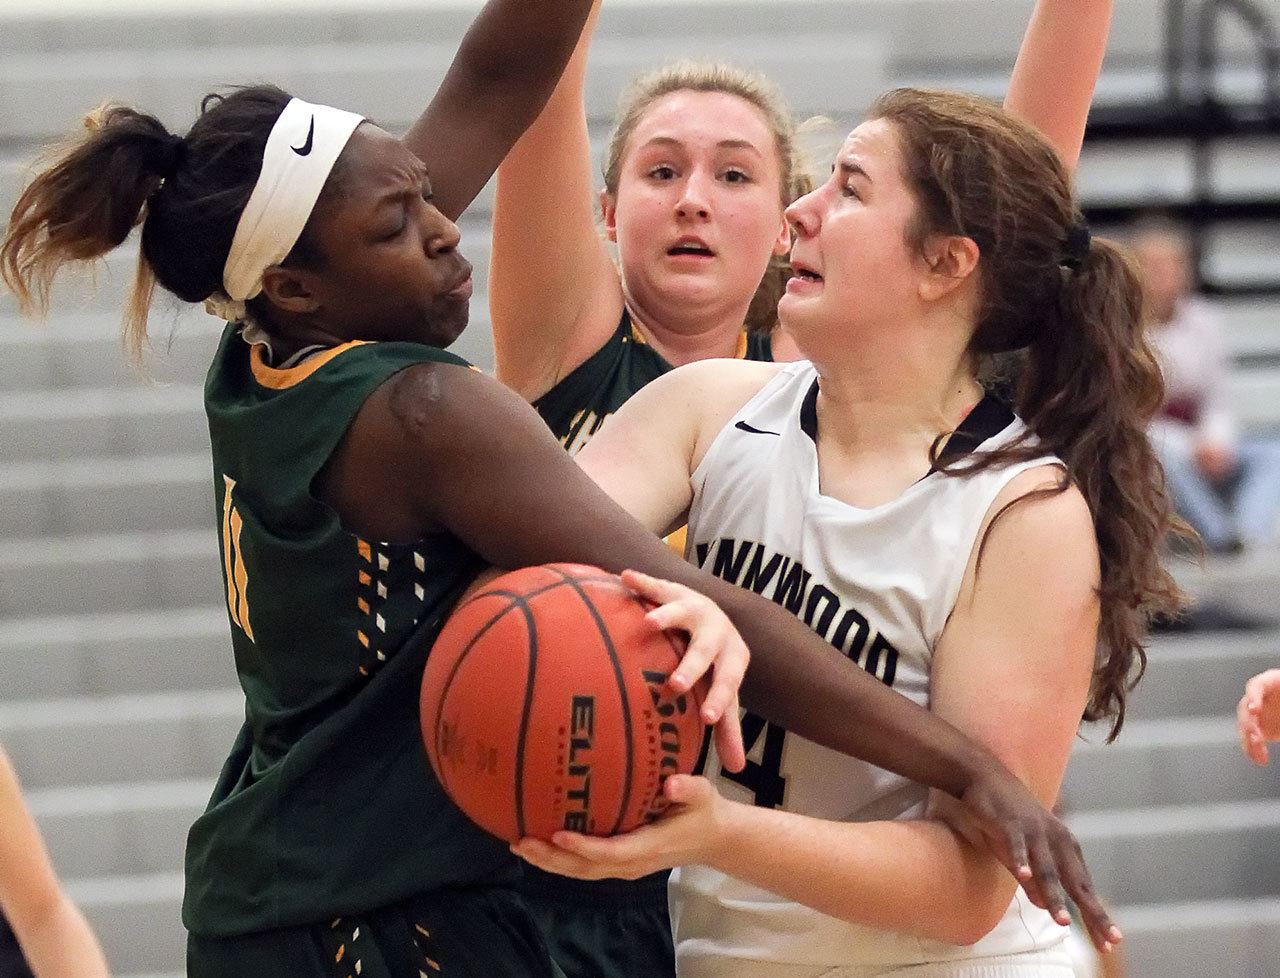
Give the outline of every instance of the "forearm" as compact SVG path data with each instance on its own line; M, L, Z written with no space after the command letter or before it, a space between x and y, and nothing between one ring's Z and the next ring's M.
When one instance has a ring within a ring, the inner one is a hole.
M578 40L593 4L591 0L489 0L469 29L460 46L455 68L481 81L496 94L502 92L535 105L535 116L556 84Z
M1005 107L1009 112L1038 128L1048 139L1069 169L1074 169L1078 162L1089 110L1106 47L1114 0L1038 0L1012 73Z
M722 814L715 849L708 862L715 869L838 918L868 927L909 933L919 937L954 944L971 944L989 932L998 922L1012 896L1016 883L989 855L977 851L942 823L931 821L844 823L821 820L785 812L721 801Z
M577 365L566 360L575 345L594 350L607 339L621 311L621 293L616 271L596 228L597 203L584 95L587 58L599 8L597 1L573 55L547 105L511 149L498 168L492 234L489 297L497 377L531 401L547 391L554 382ZM615 293L618 312L584 323L584 309L593 308L597 290ZM590 333L581 345L574 342L580 332Z
M68 898L61 894L57 900L24 918L11 920L20 944L36 978L106 978L108 970L102 950L81 912Z

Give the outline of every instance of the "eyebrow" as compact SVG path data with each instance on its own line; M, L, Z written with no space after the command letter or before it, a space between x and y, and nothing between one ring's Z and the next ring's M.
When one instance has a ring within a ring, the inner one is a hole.
M430 186L429 172L425 165L413 169L412 176L416 178L416 183L389 190L378 197L375 206L382 206L389 203L393 203L412 194L416 194L423 185Z
M734 149L749 150L758 156L762 155L760 151L752 142L742 139L725 139L717 142L716 147L720 149ZM685 144L674 137L664 136L655 136L646 141L645 146L660 145L682 148Z
M850 161L842 160L838 164L833 164L832 170L833 172L838 168L843 175L848 176L861 176L869 182L873 182L868 173L857 163Z

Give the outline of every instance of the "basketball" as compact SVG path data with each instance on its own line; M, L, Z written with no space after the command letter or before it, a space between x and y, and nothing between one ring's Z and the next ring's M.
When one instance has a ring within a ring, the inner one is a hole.
M704 727L699 715L705 684L679 696L665 685L684 653L684 636L659 630L645 618L649 605L614 576L589 565L551 564L518 570L495 579L455 610L436 639L425 669L421 692L421 721L428 758L445 791L466 815L487 831L510 842L528 836L546 839L561 828L597 836L626 832L656 818L666 807L661 785L669 774L692 772L700 753Z

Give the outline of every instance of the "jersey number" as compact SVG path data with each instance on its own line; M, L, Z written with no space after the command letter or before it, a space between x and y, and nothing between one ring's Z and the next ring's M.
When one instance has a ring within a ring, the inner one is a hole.
M742 719L742 731L748 759L743 770L737 773L721 770L723 777L743 787L754 795L754 806L773 808L782 806L785 800L786 780L780 773L786 733L785 728L766 722L763 718L747 712ZM752 755L756 753L757 744L760 744L759 760L753 760Z
M247 573L241 548L241 539L243 520L232 499L235 481L224 475L225 489L222 526L224 569L227 585L227 603L232 622L239 627L252 642L254 637L250 621L248 600Z

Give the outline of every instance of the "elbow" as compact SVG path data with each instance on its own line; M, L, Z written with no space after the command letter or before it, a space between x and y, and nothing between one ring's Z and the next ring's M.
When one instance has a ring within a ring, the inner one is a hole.
M937 932L922 935L941 942L957 946L971 946L987 936L1000 922L1008 907L1008 901L998 906L990 899L980 897L954 908L954 913L941 915L936 920Z

